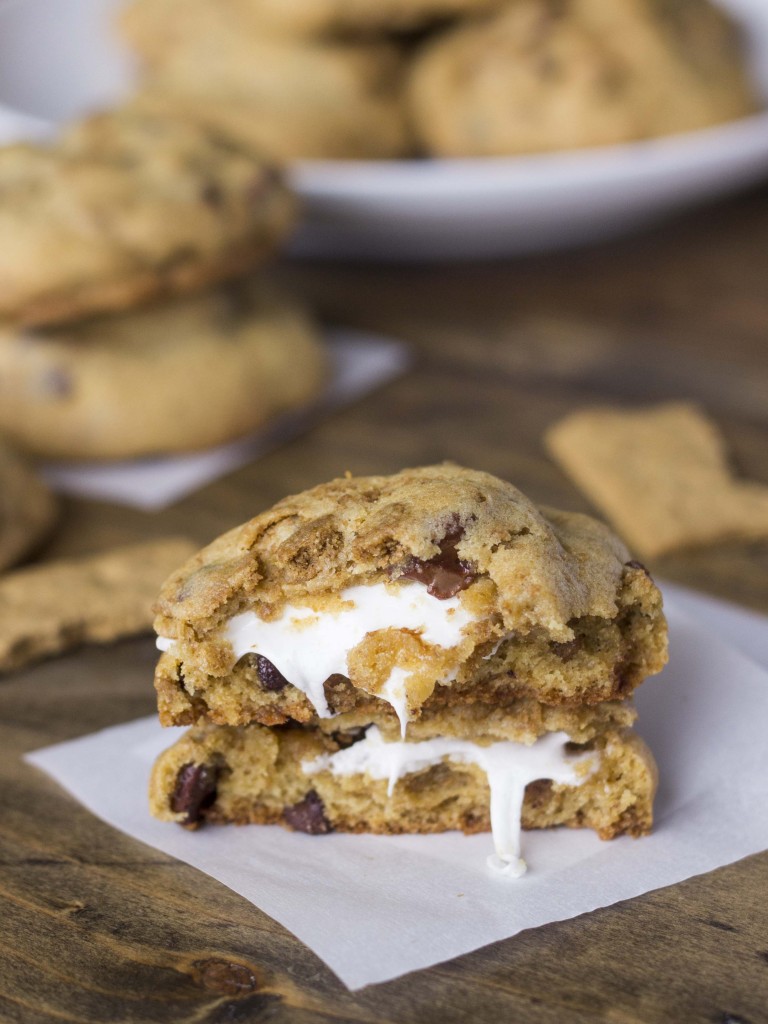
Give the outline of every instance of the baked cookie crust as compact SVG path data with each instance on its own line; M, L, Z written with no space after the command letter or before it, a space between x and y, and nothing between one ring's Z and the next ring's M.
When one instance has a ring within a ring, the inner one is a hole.
M415 60L408 89L409 112L417 139L428 153L444 157L510 155L614 144L699 129L750 114L757 107L737 32L726 16L707 0L614 0L608 4L601 0L519 0L485 21L460 25L426 43Z
M172 5L146 5L127 26L129 38L141 61L141 89L146 96L156 95L173 102L181 112L223 128L246 147L254 147L283 161L304 158L383 158L403 155L409 147L402 91L405 69L403 48L386 39L365 40L290 38L262 24L252 24L248 11L208 3L184 4L174 14Z
M660 593L649 576L608 529L590 517L535 507L518 489L490 475L447 464L408 470L390 477L342 478L289 498L213 542L168 579L159 598L155 626L166 648L155 675L163 724L188 724L203 719L230 725L295 721L313 723L328 714L353 711L380 720L389 716L393 702L386 686L395 669L403 672L407 717L478 702L493 705L529 698L540 703L574 705L620 699L666 662L666 629ZM388 626L369 627L350 648L345 666L325 680L322 694L312 696L259 654L237 654L230 631L232 622L245 620L257 629L284 621L294 607L329 625L372 594L385 603L414 599L431 615L464 622L447 649L393 622Z
M70 128L51 147L22 145L0 149L0 233L5 241L0 256L0 316L21 325L38 325L74 319L98 312L123 310L158 296L193 290L248 270L270 256L294 224L295 202L279 175L252 146L189 117L183 119L165 102L142 100L86 119Z
M279 414L302 405L318 395L326 375L326 354L317 330L300 305L258 282L240 279L193 296L184 296L117 315L99 316L74 324L36 329L0 328L0 429L25 450L47 458L114 459L202 449L248 434Z

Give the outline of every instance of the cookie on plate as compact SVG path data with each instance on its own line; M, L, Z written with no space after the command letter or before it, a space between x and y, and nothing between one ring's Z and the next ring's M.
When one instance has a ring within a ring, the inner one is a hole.
M449 464L403 471L395 476L339 479L285 500L207 546L167 581L159 598L156 625L164 652L155 675L163 724L189 724L202 719L225 725L278 724L291 720L310 724L342 712L356 712L359 721L408 723L424 713L473 704L506 705L525 697L545 704L573 706L626 698L645 677L660 670L666 659L666 631L660 593L644 570L605 526L586 516L538 508L514 487L489 475Z
M398 47L387 41L361 41L292 39L251 25L238 10L198 3L184 6L183 15L166 22L163 7L144 12L149 24L159 23L157 31L136 33L133 42L142 60L142 88L146 94L172 98L178 107L225 129L248 146L255 146L281 159L359 157L379 158L402 155L408 146L401 85L404 77L403 55Z
M257 282L238 280L192 296L185 296L118 315L94 317L73 325L22 330L8 327L0 329L0 427L24 450L49 458L108 459L201 449L247 434L275 416L316 397L325 378L326 356L316 329L301 307Z
M57 504L53 496L40 478L20 455L2 439L0 445L0 572L19 561L42 541L53 525L57 514Z
M427 42L415 60L408 91L409 110L418 140L426 151L441 156L504 155L612 144L703 128L746 115L755 109L755 98L746 73L740 41L728 17L706 0L569 0L519 0L483 22L463 24Z
M271 254L293 224L296 203L279 176L253 146L180 114L163 102L133 103L75 124L52 146L16 145L0 149L0 317L24 324L60 322L101 311L122 310L159 295L191 290L250 268Z

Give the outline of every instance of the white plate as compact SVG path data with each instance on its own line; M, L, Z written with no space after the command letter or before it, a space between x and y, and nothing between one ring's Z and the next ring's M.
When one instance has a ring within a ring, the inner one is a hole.
M305 223L293 250L299 254L328 257L350 256L414 260L431 259L490 258L562 247L614 236L705 200L737 190L768 176L768 111L715 128L643 142L578 151L520 157L455 160L363 161L302 161L292 168L292 179L305 201ZM109 31L109 19L121 0L8 0L0 10L0 105L43 120L0 118L0 140L16 135L35 136L45 132L45 121L57 121L119 96L131 78L130 63ZM768 99L768 0L718 0L747 26L752 69L763 95Z

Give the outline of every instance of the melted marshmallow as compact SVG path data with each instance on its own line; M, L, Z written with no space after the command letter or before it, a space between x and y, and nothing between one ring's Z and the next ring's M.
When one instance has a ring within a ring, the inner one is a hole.
M571 755L566 752L569 736L562 731L545 735L529 746L511 741L502 741L483 746L470 741L453 738L437 738L416 742L385 742L379 729L371 725L362 740L333 754L324 754L301 765L307 775L328 769L335 775L367 774L374 779L387 779L390 797L398 780L405 775L439 764L443 759L464 764L476 764L486 773L491 793L490 813L495 855L488 858L489 868L507 877L519 877L527 867L521 856L521 818L525 788L530 783L544 778L561 784L580 785L587 776L576 772L576 766L595 759L591 754Z
M449 649L460 643L462 630L477 618L463 607L459 596L439 601L419 583L404 582L393 586L381 583L349 587L339 595L350 607L317 612L308 607L286 606L279 618L266 622L250 611L231 617L223 634L231 644L238 659L249 653L257 653L268 659L287 680L306 695L321 718L332 717L324 692L324 681L333 674L348 675L347 655L369 632L390 628L415 631L428 643ZM398 716L403 734L408 720L406 685L408 672L396 666L377 695L391 704ZM158 648L166 651L172 642L159 637Z

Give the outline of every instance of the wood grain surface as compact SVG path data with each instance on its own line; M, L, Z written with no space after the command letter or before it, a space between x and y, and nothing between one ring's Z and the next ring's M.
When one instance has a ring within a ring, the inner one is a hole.
M143 638L105 648L88 648L0 679L0 1021L36 1024L59 1022L366 1022L516 1024L761 1024L768 1021L768 854L604 910L539 929L416 974L350 995L316 957L260 911L207 876L111 830L20 759L22 752L153 712L153 641ZM343 472L384 472L448 457L505 476L541 502L582 510L589 504L546 457L540 440L545 426L569 410L595 402L639 403L674 397L698 399L723 428L740 473L768 484L768 192L762 191L611 246L517 262L446 267L289 266L280 274L312 300L327 322L364 327L410 340L415 357L411 372L386 388L323 421L300 439L155 515L94 502L66 501L63 524L40 558L104 549L121 542L174 532L204 542L283 496ZM768 544L731 544L666 558L651 567L659 574L768 612Z

